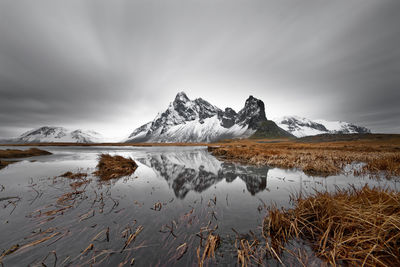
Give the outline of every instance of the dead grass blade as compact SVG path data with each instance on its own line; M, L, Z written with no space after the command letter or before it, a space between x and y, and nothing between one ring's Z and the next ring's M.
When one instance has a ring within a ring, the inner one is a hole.
M124 246L120 252L122 253L136 238L140 232L144 229L144 227L140 225L141 226L138 226L135 232L135 233L130 234Z

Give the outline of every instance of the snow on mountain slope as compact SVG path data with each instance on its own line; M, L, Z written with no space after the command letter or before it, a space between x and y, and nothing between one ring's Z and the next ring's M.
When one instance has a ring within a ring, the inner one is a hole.
M370 133L370 130L364 127L349 123L345 122L337 121L315 120L313 121L309 119L301 117L295 116L284 116L284 117L273 119L278 126L294 135L294 136L299 137L309 136L321 134L332 133L330 134L341 133L347 134L356 133Z
M198 119L184 123L172 126L167 129L159 129L153 132L152 136L147 139L148 142L172 142L179 139L179 142L210 142L226 136L226 138L247 137L251 136L255 131L255 130L250 129L246 126L240 126L236 124L229 128L225 128L220 125L220 121L217 115L210 118L206 118L201 121Z
M159 113L154 120L134 130L125 142L209 142L231 138L247 138L254 134L262 123L266 121L265 110L263 102L251 96L246 100L244 108L237 113L232 108L226 108L224 111L213 105L201 98L190 100L184 92L180 92L176 96L173 102L170 103L166 111ZM288 134L273 123L268 128L276 128L274 132Z
M103 138L100 134L94 131L85 131L80 129L71 131L63 127L54 127L44 126L39 128L31 130L12 140L13 141L19 143L26 143L57 142L62 142L85 143L90 143L101 142Z
M356 133L369 133L371 132L368 128L356 125L351 123L339 121L333 121L319 120L315 120L315 122L323 124L331 133L343 133L347 134Z

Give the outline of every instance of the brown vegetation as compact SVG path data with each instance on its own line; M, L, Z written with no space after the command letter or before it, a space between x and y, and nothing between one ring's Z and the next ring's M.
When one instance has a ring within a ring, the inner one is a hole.
M53 154L47 151L38 149L36 148L31 148L27 150L8 149L4 150L0 150L0 158L6 159L15 158L20 158L36 156L43 155L48 155ZM0 169L4 168L10 164L18 162L19 161L0 160Z
M47 151L35 148L31 148L27 150L8 149L4 150L0 150L0 158L20 158L36 156L45 155L51 155L52 153Z
M203 253L201 253L201 245L198 247L196 253L197 253L198 263L199 267L203 266L206 259L215 258L215 251L218 247L220 244L220 238L219 234L215 235L211 232L207 236L206 240L205 247L204 245Z
M301 238L309 241L313 249L318 256L326 260L334 266L341 263L357 266L400 266L400 192L366 187L360 189L338 190L334 193L317 193L312 196L296 199L295 208L287 211L271 208L263 224L263 234L267 241L270 240L274 251L282 251L286 242L293 238Z
M118 147L123 146L144 147L161 146L206 146L210 144L208 143L76 143L64 142L60 143L56 142L51 142L53 143L34 143L12 144L0 144L0 146L16 146L14 147L23 146L77 146L87 147L98 146L114 146ZM228 143L231 140L227 140Z
M97 167L97 171L94 172L95 175L100 177L101 180L107 180L114 179L133 174L138 167L135 161L129 158L125 158L121 156L115 155L117 156L112 156L108 154L101 154L99 160Z
M6 161L0 160L0 169L4 168L10 164L17 162L18 161Z
M378 135L383 138L377 138L373 135L367 138L354 139L354 136L350 135L349 140L333 141L324 141L320 142L319 137L305 139L306 143L302 138L297 141L292 141L268 142L268 140L257 141L245 140L232 142L209 147L209 151L214 155L224 159L259 165L268 165L273 167L286 168L297 168L302 170L307 174L325 176L337 174L344 172L344 167L349 164L358 163L366 163L360 170L353 169L352 173L356 175L370 174L377 175L384 174L389 177L400 175L400 136L396 135Z
M79 173L73 173L69 171L61 175L61 177L64 177L72 179L83 179L87 177L88 175L87 173L83 173L77 172Z

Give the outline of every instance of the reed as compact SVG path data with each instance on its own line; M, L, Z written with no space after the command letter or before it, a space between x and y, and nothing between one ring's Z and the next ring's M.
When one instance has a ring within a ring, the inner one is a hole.
M398 192L365 186L360 189L337 189L335 193L320 192L305 198L298 198L295 203L295 208L286 211L275 208L270 208L263 222L263 236L270 241L275 251L282 251L286 243L295 238L301 238L308 241L317 255L333 265L344 264L359 266L400 266L400 193Z
M205 261L206 259L215 258L215 252L218 247L219 247L220 243L220 236L217 234L214 235L211 230L206 239L206 242L204 246L203 252L201 254L201 243L200 245L197 249L196 253L197 253L198 262L198 266L200 267L204 266Z

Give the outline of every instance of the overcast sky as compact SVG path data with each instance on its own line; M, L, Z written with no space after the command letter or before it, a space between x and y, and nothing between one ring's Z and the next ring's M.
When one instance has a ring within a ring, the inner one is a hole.
M123 138L135 128L151 120L172 101L177 92L185 91L190 98L202 97L220 108L231 107L239 111L248 95L252 95L265 101L267 118L293 114L315 119L339 120L352 122L371 128L374 132L400 133L400 0L352 0L320 1L296 0L190 1L114 0L110 1L0 0L0 137L16 136L29 129L45 125L92 129L110 137Z

